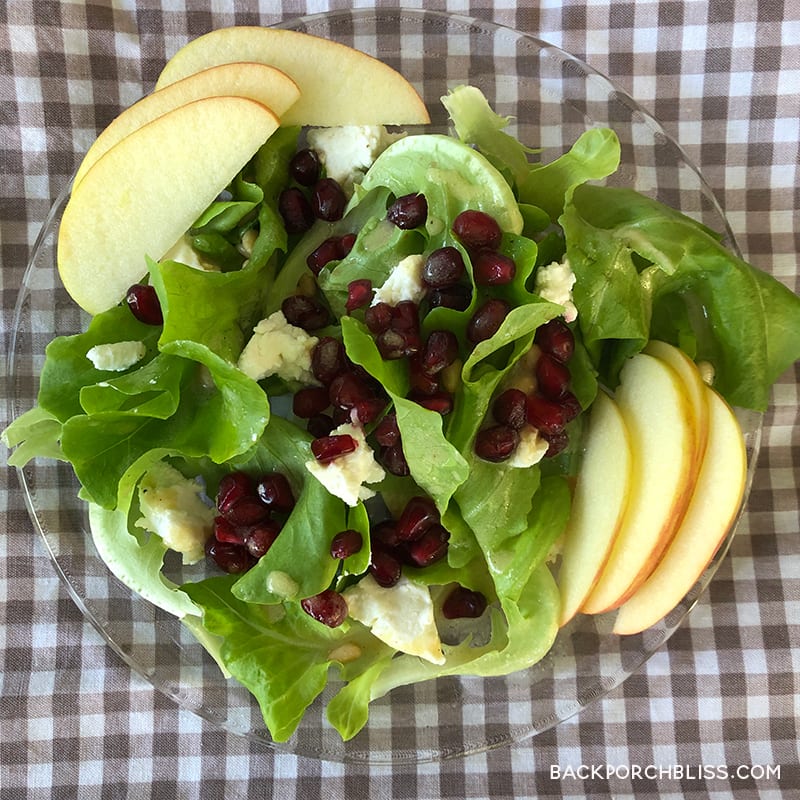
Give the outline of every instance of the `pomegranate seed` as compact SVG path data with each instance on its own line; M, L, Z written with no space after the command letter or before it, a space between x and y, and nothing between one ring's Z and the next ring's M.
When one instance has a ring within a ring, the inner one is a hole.
M217 506L221 513L225 513L233 503L243 497L255 495L255 488L253 480L246 473L239 471L224 475L219 484L216 501Z
M428 211L427 200L423 194L410 194L397 198L387 211L387 219L397 227L404 230L414 229L422 225L426 222Z
M570 373L567 367L548 353L542 353L536 364L537 389L548 399L557 400L566 393L570 380Z
M306 263L310 270L317 276L325 266L332 261L339 260L343 257L341 245L341 240L337 237L329 237L320 244L306 259Z
M360 279L352 281L348 285L348 297L345 307L347 312L349 313L356 309L363 307L370 301L372 293L372 282L368 279Z
M428 303L431 308L442 307L453 309L459 311L465 311L469 306L472 299L472 292L469 286L459 284L456 284L445 287L432 289L427 295Z
M422 276L424 283L433 288L441 288L457 283L465 273L464 261L460 251L456 247L446 246L433 251L428 257L423 268Z
M304 186L310 187L318 180L320 172L320 161L316 151L309 149L304 149L297 152L290 161L289 166L289 172L292 178L298 183Z
M459 350L458 339L452 331L442 330L437 330L430 333L423 349L420 361L421 369L429 375L436 375L454 362L458 356Z
M482 459L493 462L501 462L509 458L516 449L519 442L519 432L508 425L498 425L478 431L475 443L475 453Z
M467 326L467 338L474 344L490 338L495 334L502 324L510 310L509 304L501 299L492 298L488 300L478 308Z
M400 561L390 553L380 548L372 550L369 568L370 574L379 585L385 588L389 588L397 583L400 579L402 570Z
M276 522L271 520L255 525L245 536L244 543L248 551L254 558L258 559L265 555L276 539L281 529L280 525Z
M568 413L566 408L561 404L537 394L530 394L527 399L527 422L544 434L552 435L561 432L568 421Z
M339 435L332 435L316 439L311 444L311 451L319 463L327 463L339 457L356 451L357 444L354 438L348 434L341 434Z
M306 428L309 433L315 438L322 438L330 435L336 425L332 417L326 414L318 414L308 420Z
M448 531L437 523L431 527L418 539L408 544L408 554L413 563L420 567L428 566L443 558L447 552L450 535Z
M412 392L408 397L421 406L427 409L438 413L444 416L450 413L453 407L453 396L446 392L439 391L431 395L418 395Z
M270 473L261 476L257 484L257 493L262 503L269 509L280 512L289 512L294 508L295 502L291 487L286 477L280 473Z
M581 413L582 408L578 400L571 392L567 391L559 398L559 402L564 410L565 412L565 419L567 423L576 418Z
M373 393L367 383L353 371L343 373L335 378L330 385L328 391L330 403L335 407L348 410L354 408L358 402L373 399Z
M158 296L153 286L144 284L134 284L127 291L125 300L131 312L136 319L145 324L154 326L163 325L163 315Z
M419 310L417 306L414 302L405 299L392 308L392 313L391 328L396 331L403 332L410 332L419 333Z
M278 202L278 210L284 222L287 232L291 234L298 234L303 233L311 227L314 221L314 215L308 200L299 188L292 187L281 191Z
M242 530L223 517L218 515L214 520L213 526L215 539L220 542L242 545L244 542L244 536Z
M387 330L391 323L393 312L391 306L384 302L379 302L365 310L365 323L370 331L374 334L377 335Z
M573 356L575 343L574 336L571 330L561 318L554 318L538 328L535 335L535 341L542 351L549 354L558 361L565 363Z
M326 326L330 321L330 315L327 309L314 298L303 295L292 295L285 298L282 304L281 309L288 323L309 331L314 331Z
M301 600L301 606L308 615L330 628L335 628L341 625L347 616L348 612L347 604L343 596L334 590L327 589L317 595Z
M353 247L357 238L356 233L349 233L343 235L340 240L341 258L345 258L349 254Z
M347 364L343 343L332 337L323 337L312 349L311 370L315 378L321 383L326 386L330 385L335 378L347 369Z
M330 178L323 178L314 185L311 195L311 208L314 216L322 220L330 222L336 221L342 218L347 201L346 197L340 185L334 180Z
M568 434L564 429L554 434L548 434L540 431L540 436L548 442L548 448L544 456L546 458L551 458L562 452L567 446L569 442L569 438Z
M425 496L415 496L408 501L397 522L396 530L398 540L407 542L417 540L431 527L440 522L440 515L432 499Z
M238 574L246 571L252 567L255 562L245 546L220 542L211 539L206 548L207 555L211 557L220 569L230 574Z
M309 419L322 413L330 405L329 400L328 391L323 387L307 387L296 392L293 398L293 413L298 417L304 419Z
M261 501L257 496L244 496L230 504L224 512L222 512L223 516L236 526L249 526L266 519L269 515L269 510Z
M494 218L483 212L476 210L466 210L458 215L454 221L453 226L454 233L465 246L475 250L485 248L497 249L501 243L502 233L498 224Z
M413 394L420 395L432 395L439 391L439 381L424 371L422 367L420 353L410 359L409 364L409 371L410 387Z
M484 286L495 286L509 284L516 275L516 267L514 261L506 255L491 250L485 249L478 252L473 261L473 271L476 284Z
M349 529L337 533L333 538L330 549L331 556L335 559L344 559L359 552L362 549L363 541L361 533L353 529Z
M516 430L521 430L527 422L527 398L524 392L518 389L510 388L501 393L495 400L492 407L492 413L495 420L502 425L506 425Z
M400 542L397 532L397 523L393 520L384 520L371 528L370 535L371 540L382 545L387 548L392 548L398 546Z
M392 474L398 476L406 476L410 474L410 469L404 454L400 442L384 449L381 455L381 459L384 467Z
M363 425L367 425L375 421L385 408L387 404L386 399L376 398L358 401L355 405L356 418Z
M379 444L386 447L390 447L400 442L400 432L397 423L396 413L392 412L386 415L376 427L374 431L375 437Z
M388 329L379 334L376 340L376 344L383 360L396 360L402 358L406 355L409 348L407 334L390 329ZM413 352L413 340L410 348Z
M446 619L469 618L478 618L484 613L487 603L485 596L480 592L470 590L462 586L457 586L447 596L442 606L442 614Z

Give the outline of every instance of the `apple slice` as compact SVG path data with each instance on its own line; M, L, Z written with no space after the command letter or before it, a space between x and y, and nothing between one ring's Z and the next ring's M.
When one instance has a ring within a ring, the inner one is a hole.
M676 606L700 577L727 534L741 504L746 480L746 456L741 429L732 410L714 390L705 387L708 402L710 423L707 447L694 493L682 523L662 559L649 577L619 610L613 632L620 634L638 633L650 627Z
M57 256L58 267L64 286L76 303L93 315L120 303L130 285L140 280L147 270L145 256L159 260L225 187L280 124L271 110L253 100L237 97L211 97L183 105L142 126L111 148L86 174L67 203L59 229Z
M88 171L104 153L132 132L168 112L184 104L209 97L225 96L244 97L254 100L269 108L280 118L299 97L299 88L286 74L273 67L255 63L219 65L199 72L145 97L121 113L98 137L88 151L75 176L73 188L78 185Z
M627 429L616 402L601 390L592 405L584 447L584 455L574 492L571 512L565 535L558 581L561 598L560 626L565 625L580 608L596 581L606 562L624 518L631 480L632 458Z
M641 352L628 360L621 372L621 383L615 396L629 432L633 457L633 476L628 508L605 567L581 610L586 613L601 613L617 607L629 597L651 572L670 540L686 508L692 487L689 481L696 434L693 413L685 388L677 373L662 360Z
M290 76L300 88L301 97L282 119L284 125L315 125L322 126L400 124L428 124L430 119L423 102L414 88L401 74L377 59L345 45L301 32L270 28L240 26L214 30L193 40L179 50L166 64L156 84L158 90L187 76L216 65L235 62L256 62L275 66Z

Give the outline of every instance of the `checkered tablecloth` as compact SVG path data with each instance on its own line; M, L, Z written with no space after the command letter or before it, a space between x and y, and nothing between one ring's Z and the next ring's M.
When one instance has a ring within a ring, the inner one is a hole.
M800 798L800 678L800 417L798 413L798 367L794 367L775 385L748 509L726 560L686 624L634 676L576 717L522 744L437 763L391 767L344 764L273 753L184 712L121 661L72 603L28 517L16 474L5 468L0 478L0 800L127 798L304 798L340 797L483 798L539 797ZM790 0L671 0L631 2L409 2L405 6L449 11L517 28L562 47L609 76L661 121L699 167L723 207L745 257L798 292L800 240L800 5ZM26 263L40 227L95 135L121 110L151 88L165 59L189 38L225 24L275 24L299 15L372 4L309 1L276 3L188 0L7 1L0 8L0 208L3 353L8 352L13 311Z

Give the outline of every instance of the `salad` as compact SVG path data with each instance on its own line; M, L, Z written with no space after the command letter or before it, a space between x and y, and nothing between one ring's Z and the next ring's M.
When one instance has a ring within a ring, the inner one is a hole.
M402 685L449 675L494 676L526 669L550 651L559 629L558 545L570 517L573 487L580 474L585 426L601 387L613 392L626 361L655 339L677 345L694 360L714 365L713 386L732 405L764 411L772 382L800 356L800 300L786 288L725 250L716 234L689 218L631 190L598 185L620 165L620 146L612 129L589 129L559 159L542 164L532 149L515 140L478 90L464 85L442 98L455 133L388 134L383 130L279 128L163 260L148 259L146 279L132 287L123 303L92 317L85 332L49 343L37 404L2 433L17 467L38 456L68 460L80 482L95 545L113 573L138 594L181 619L229 675L253 692L273 739L285 741L329 682L337 686L326 717L345 740L365 726L371 701ZM164 574L175 558L207 565L202 578L178 585ZM363 137L371 164L337 157L357 136Z

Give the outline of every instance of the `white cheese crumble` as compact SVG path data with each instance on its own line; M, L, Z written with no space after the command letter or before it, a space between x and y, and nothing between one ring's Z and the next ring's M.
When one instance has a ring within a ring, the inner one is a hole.
M193 564L203 558L205 542L212 535L215 510L204 502L201 497L203 489L198 483L183 476L178 470L163 462L159 462L146 473L139 484L139 504L143 517L136 522L137 526L157 534L168 548L183 554L184 564Z
M532 466L542 460L549 447L549 443L540 435L538 430L531 426L525 426L520 433L520 438L519 443L513 454L506 463L511 467L522 468L526 468Z
M275 375L288 382L297 382L309 385L317 384L311 370L311 359L312 351L318 340L299 327L289 324L280 309L259 322L254 329L254 333L239 357L238 366L245 374L257 381Z
M315 459L305 462L306 469L323 484L329 493L341 499L351 507L355 507L359 501L373 497L376 493L362 484L380 482L385 476L385 472L375 459L373 451L366 442L362 428L347 422L335 428L331 435L350 435L356 441L356 449L352 452L338 457L324 465Z
M548 301L564 306L564 318L566 322L573 322L577 317L577 309L573 301L572 289L576 281L576 277L573 272L566 256L562 262L553 262L549 265L540 267L536 273L534 291Z
M422 278L422 274L425 262L425 256L418 254L412 254L401 260L392 270L389 276L382 286L376 290L371 305L383 302L391 306L397 306L400 302L410 300L416 304L420 303L426 293L427 289Z
M86 356L92 363L97 370L121 372L136 364L146 355L146 345L140 341L123 341L96 345L87 351Z
M384 126L360 125L362 126L343 126L312 129L307 133L307 145L316 152L325 168L327 176L337 181L347 193L351 192L354 184L359 182L377 157L396 139L401 138L404 134L389 134Z
M205 262L197 252L192 248L187 236L183 234L175 243L162 257L159 261L175 261L198 270L207 271L220 271L216 267Z
M540 348L534 344L511 368L504 379L502 384L504 389L511 388L517 388L527 394L534 392L537 388L536 369L536 365L541 354Z
M392 587L385 588L376 583L370 574L343 593L349 609L349 616L370 628L374 636L395 649L407 654L417 656L438 665L445 663L440 637L435 623L433 604L428 587L413 582L404 576Z

